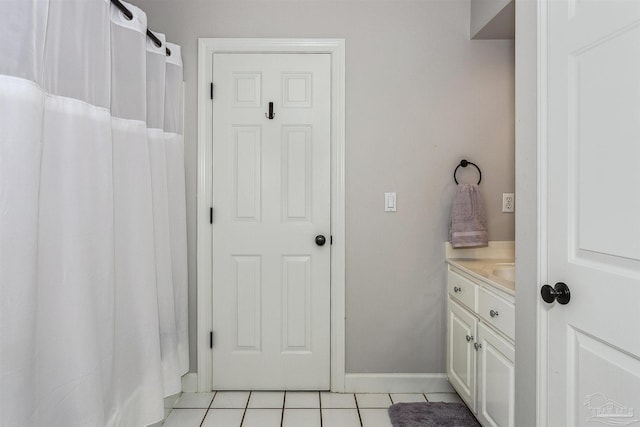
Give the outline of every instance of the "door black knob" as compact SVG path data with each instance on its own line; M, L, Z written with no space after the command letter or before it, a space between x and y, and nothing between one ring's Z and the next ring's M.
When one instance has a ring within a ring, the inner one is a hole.
M326 239L325 236L321 235L317 235L315 238L315 242L318 246L322 246L326 243Z
M554 287L546 284L541 288L541 295L543 300L548 303L552 303L555 301L562 305L566 305L570 300L570 291L567 285L562 282L557 282Z

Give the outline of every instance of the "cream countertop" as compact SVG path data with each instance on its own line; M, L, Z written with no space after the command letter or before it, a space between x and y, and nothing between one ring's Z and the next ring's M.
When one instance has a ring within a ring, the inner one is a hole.
M492 259L488 258L481 259L451 258L446 260L449 264L462 270L468 274L493 286L511 295L515 295L515 289L514 270L515 266L513 258Z

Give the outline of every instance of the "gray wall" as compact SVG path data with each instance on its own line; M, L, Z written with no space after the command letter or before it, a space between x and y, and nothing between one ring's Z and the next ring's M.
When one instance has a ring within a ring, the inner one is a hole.
M473 39L513 39L515 30L515 0L470 0L471 7L470 34Z
M132 0L148 13L150 28L167 33L167 39L183 46L186 86L186 154L192 355L190 367L195 368L195 266L197 143L196 127L197 37L249 37L346 38L346 177L347 181L346 244L346 368L348 373L436 373L445 371L445 278L444 251L451 200L455 189L451 172L463 157L475 162L483 169L482 187L488 212L490 240L514 240L514 215L501 213L501 192L514 192L514 41L469 41L469 0L373 1L260 0L256 1ZM383 192L398 192L398 213L383 212Z

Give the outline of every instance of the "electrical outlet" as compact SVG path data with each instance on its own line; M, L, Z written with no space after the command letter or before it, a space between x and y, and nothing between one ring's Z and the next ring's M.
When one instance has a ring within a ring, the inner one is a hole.
M514 193L503 193L502 209L502 213L503 212L511 213L514 212L514 208L515 202L514 197Z

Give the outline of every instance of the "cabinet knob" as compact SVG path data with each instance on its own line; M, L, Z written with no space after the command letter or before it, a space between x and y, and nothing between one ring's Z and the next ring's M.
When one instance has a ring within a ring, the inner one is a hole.
M474 347L477 352L478 350L479 349L483 346L479 343L474 343Z
M466 341L469 342L473 340L475 338L471 335L470 337L470 335L466 335Z
M456 287L453 288L455 293L458 293L462 291L462 288L456 286Z
M491 318L497 317L499 315L498 311L492 310L490 310L490 314L489 312Z

